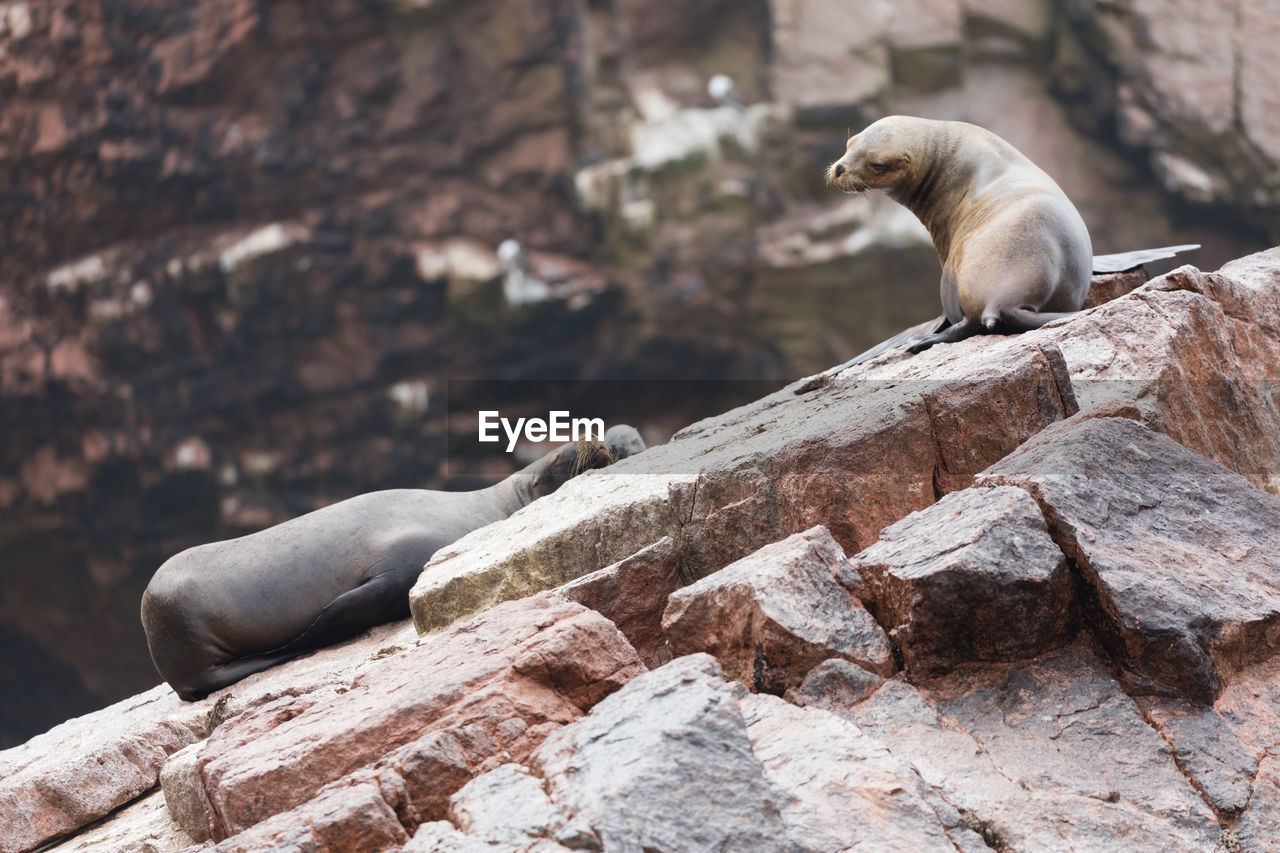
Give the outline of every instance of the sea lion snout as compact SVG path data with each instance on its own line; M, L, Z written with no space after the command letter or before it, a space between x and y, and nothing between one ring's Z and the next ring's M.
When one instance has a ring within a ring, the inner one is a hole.
M865 183L855 180L851 165L845 162L850 158L847 154L829 166L826 175L827 181L847 193L860 192L867 188Z

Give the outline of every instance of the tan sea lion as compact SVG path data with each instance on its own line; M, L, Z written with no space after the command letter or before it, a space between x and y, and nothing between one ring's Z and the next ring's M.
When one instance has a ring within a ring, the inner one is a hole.
M1092 269L1126 268L1197 246L1183 246L1094 257L1089 232L1078 211L1053 179L1006 141L990 131L969 123L891 115L875 122L848 140L845 154L828 168L828 180L847 192L879 190L912 211L929 230L942 265L941 294L944 316L903 333L827 373L833 373L901 344L917 353L937 343L955 342L979 333L1016 333L1030 330L1079 311L1088 291Z
M604 442L567 443L492 487L470 492L394 489L356 496L244 537L192 547L167 560L157 571L142 597L141 616L152 658L159 673L184 700L192 700L303 653L353 636L372 626L410 616L408 592L425 564L436 551L475 529L507 517L539 497L550 493L575 475L644 449L643 441L632 427L616 426L607 431Z

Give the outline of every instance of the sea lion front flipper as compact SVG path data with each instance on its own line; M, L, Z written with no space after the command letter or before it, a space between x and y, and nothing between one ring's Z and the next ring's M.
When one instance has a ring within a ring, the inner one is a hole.
M827 369L822 375L833 376L850 367L870 360L901 345L918 340L923 335L937 333L948 327L951 323L945 315L915 325L891 337L847 361L839 365Z
M983 332L983 328L979 320L975 318L966 318L959 323L951 325L939 332L922 336L907 346L907 351L913 354L917 354L939 343L954 343Z

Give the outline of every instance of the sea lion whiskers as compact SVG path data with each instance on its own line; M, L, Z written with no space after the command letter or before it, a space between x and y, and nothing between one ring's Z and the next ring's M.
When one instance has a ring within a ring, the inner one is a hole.
M604 453L604 465L612 464L615 460L613 454L603 441L589 439L579 439L574 444L575 458L571 467L571 476L576 476L591 468L602 467L593 463L599 461L599 454Z

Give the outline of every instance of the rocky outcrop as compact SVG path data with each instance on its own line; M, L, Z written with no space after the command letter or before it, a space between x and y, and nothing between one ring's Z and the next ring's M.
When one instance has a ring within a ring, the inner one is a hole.
M1100 418L1045 431L982 475L981 481L1021 486L1039 502L1064 553L1074 561L1096 599L1097 630L1111 634L1109 646L1126 675L1152 691L1171 691L1197 701L1212 702L1234 673L1247 664L1280 652L1280 499L1255 489L1242 477L1131 420ZM1194 536L1172 535L1173 531L1194 531Z
M919 223L897 205L832 193L818 176L852 129L891 111L977 121L1006 136L1055 176L1081 207L1100 252L1160 243L1204 243L1195 261L1205 269L1262 246L1275 227L1265 34L1276 18L1261 0L1232 0L1219 15L1170 0L1097 4L979 0L866 0L855 15L830 0L696 1L675 12L658 0L599 3L332 1L320 15L295 2L204 0L175 7L152 0L14 2L0 4L0 162L6 230L0 241L0 564L8 593L0 603L0 692L16 697L0 709L0 745L15 744L59 719L146 689L154 675L136 619L137 600L154 568L185 547L258 529L358 493L389 487L454 487L509 474L508 458L446 457L474 427L444 411L454 378L513 380L503 404L542 406L540 378L789 378L836 363L936 311L937 260ZM609 405L656 443L681 426L761 395L671 382L652 397L614 388ZM733 78L732 89L713 98L706 83L717 72ZM1210 200L1212 208L1178 205L1176 198ZM636 550L619 546L599 566ZM64 629L92 619L94 633Z
M1280 32L1274 10L1265 1L1235 0L1210 9L1190 2L1125 0L1075 16L1076 51L1061 72L1076 84L1080 96L1110 102L1121 140L1145 153L1163 182L1185 197L1199 201L1244 199L1272 223L1280 200L1274 188L1280 164L1276 117L1278 79L1265 45ZM1088 62L1107 68L1107 75L1081 75Z
M181 705L165 687L1 754L7 823L0 850L22 853L85 826L54 850L101 844L156 851L363 850L1037 850L1269 850L1275 846L1280 716L1276 542L1280 501L1256 466L1268 445L1229 449L1221 434L1248 417L1259 436L1279 427L1272 361L1255 361L1280 341L1280 251L1267 252L1205 274L1187 266L1070 320L1019 336L975 338L908 358L892 352L833 377L814 378L685 430L668 444L575 479L557 494L461 541L423 572L468 565L475 575L423 635L402 623L258 674L194 704ZM1229 408L1202 391L1174 397L1179 370L1208 388L1232 387ZM59 781L89 777L100 756L118 769L88 786ZM503 581L486 593L478 578Z
M912 381L835 382L800 395L791 387L718 418L691 425L669 443L596 472L588 472L504 522L475 532L435 554L409 596L416 625L425 633L502 601L546 589L596 569L666 535L679 542L681 569L687 579L702 577L778 539L823 523L841 546L850 553L872 543L880 528L971 482L974 475L1049 424L1073 414L1077 406L1058 350L1032 346L991 359L982 350ZM985 425L980 434L969 435L971 423Z
M1003 488L988 490L973 488L947 495L937 503L882 530L879 540L856 556L851 566L869 587L862 596L875 603L877 618L887 629L910 675L945 672L957 663L1030 657L1062 644L1071 634L1071 582L1064 555L1051 539L1039 508L1023 489Z
M759 692L779 694L800 685L813 667L829 659L844 659L882 676L895 671L888 638L860 601L861 578L848 568L844 553L825 528L819 526L763 548L670 595L662 623L674 656L706 652L716 657L728 676Z

